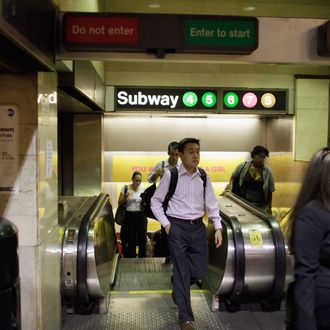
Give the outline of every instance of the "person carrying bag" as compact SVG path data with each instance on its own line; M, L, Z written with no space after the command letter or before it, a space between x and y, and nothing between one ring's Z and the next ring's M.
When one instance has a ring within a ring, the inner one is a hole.
M122 244L122 252L124 257L135 258L137 255L136 251L138 246L138 258L146 257L147 229L147 223L145 215L141 208L141 202L142 200L140 196L145 189L141 187L142 175L140 172L134 172L132 176L132 183L129 185L124 187L119 195L118 206L119 211L116 211L117 223L122 223L120 235ZM124 213L124 218L122 214L122 213Z
M114 219L117 224L121 226L124 224L126 213L126 203L124 200L122 204L121 203L120 205L118 201L118 207L115 214L115 219ZM128 186L126 184L124 187L124 191L123 195L126 196L128 190Z

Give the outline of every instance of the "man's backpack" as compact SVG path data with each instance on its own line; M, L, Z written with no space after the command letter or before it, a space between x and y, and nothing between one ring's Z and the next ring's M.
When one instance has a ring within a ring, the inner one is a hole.
M148 218L152 218L157 220L150 207L151 201L152 196L153 196L156 189L156 185L154 184L149 187L140 195L142 199L141 203L143 211ZM169 189L163 203L164 214L166 212L168 205L168 204L174 193L176 189L178 178L178 171L177 167L175 167L170 169L171 177L170 182ZM201 179L203 180L204 195L205 195L206 181L206 173L202 168L198 168L199 171L201 175Z

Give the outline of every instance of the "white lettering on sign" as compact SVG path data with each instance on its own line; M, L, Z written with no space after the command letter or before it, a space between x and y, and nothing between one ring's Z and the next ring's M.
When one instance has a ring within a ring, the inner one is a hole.
M53 93L47 94L41 94L43 93L38 94L37 102L38 104L45 103L53 104L57 104L57 93L55 90Z
M229 32L229 37L232 38L250 38L250 30L248 29L244 31L238 30L236 29Z
M111 35L133 35L134 31L134 28L129 28L121 26L119 27L109 27L108 30L108 34Z
M248 29L244 30L240 30L236 29L227 31L226 30L222 30L218 27L215 31L214 29L198 28L193 27L191 28L190 29L190 35L191 37L200 38L230 38L235 39L233 38L242 39L250 39L251 37L250 30Z
M136 94L131 95L124 91L120 91L117 95L117 100L118 104L123 105L151 105L168 107L168 106L172 109L176 107L179 97L180 96L170 95L146 95L141 92L139 92Z
M86 29L85 27L74 24L76 25L72 25L72 34L75 35L100 35L121 36L130 36L134 34L135 32L135 28L127 27L123 26L115 27L107 27L103 25L99 26L91 26Z
M209 30L204 28L198 29L194 27L190 29L190 35L193 37L204 37L208 38L213 37L214 31L215 30Z
M81 27L77 25L73 25L72 28L72 33L75 34L84 34L86 33L86 29L85 27Z

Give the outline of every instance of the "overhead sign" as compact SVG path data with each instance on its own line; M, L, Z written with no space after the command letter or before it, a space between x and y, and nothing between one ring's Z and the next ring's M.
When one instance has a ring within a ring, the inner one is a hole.
M65 24L66 28L65 33L65 42L68 44L89 44L93 45L104 44L117 44L136 45L139 40L139 22L137 18L127 17L99 16L65 16Z
M318 55L323 56L330 56L330 21L327 21L327 22L318 27L317 34L317 49Z
M257 32L258 34L258 27L256 19L235 20L229 19L216 20L212 19L197 20L195 19L189 19L185 21L185 44L189 46L206 46L212 48L222 47L222 49L229 48L227 49L239 48L251 51L255 50L258 45Z
M115 109L118 110L151 110L149 109L166 111L185 110L204 110L208 111L217 109L217 90L213 88L214 89L181 88L183 89L171 88L146 88L128 87L122 88L118 87L115 91Z
M229 88L191 88L189 87L181 88L161 87L163 88L141 87L116 87L114 93L114 107L115 111L156 111L173 112L177 111L186 112L230 113L259 114L286 114L288 103L287 97L289 92L285 89L241 89L237 88L233 89Z
M223 89L222 94L222 106L223 112L231 112L231 113L239 111L239 112L248 113L264 112L271 113L287 113L287 90L271 89Z
M251 17L187 15L153 14L124 14L84 13L64 13L62 21L62 32L64 44L69 51L114 51L137 52L146 52L163 50L163 52L192 53L204 52L210 53L249 54L258 48L258 19Z

